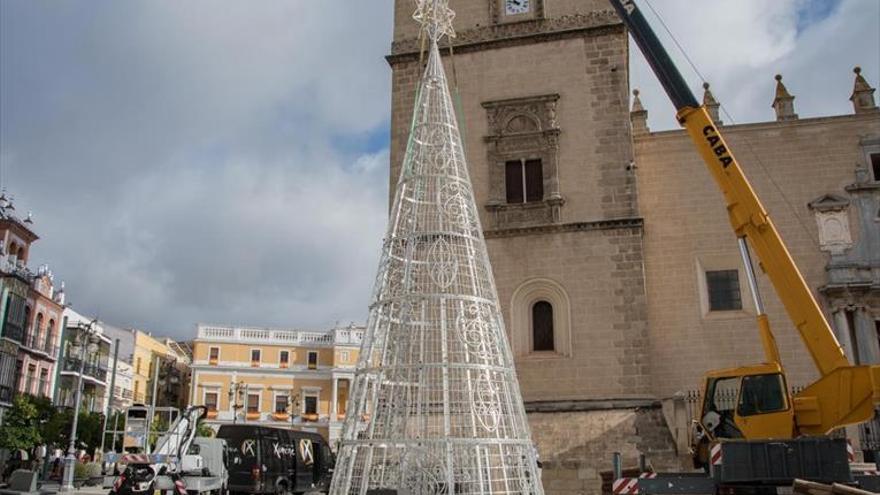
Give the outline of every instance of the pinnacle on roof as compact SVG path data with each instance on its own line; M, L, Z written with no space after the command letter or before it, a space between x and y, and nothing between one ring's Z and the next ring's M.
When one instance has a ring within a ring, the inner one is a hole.
M715 98L710 89L710 85L707 81L702 84L704 89L703 104L709 114L711 119L716 125L720 125L723 123L720 118L719 113L720 103Z
M799 117L794 111L794 106L793 102L795 97L791 95L782 81L782 74L778 74L774 77L777 82L775 92L775 97L772 105L776 113L777 121L795 120Z
M643 106L639 96L641 92L637 89L633 89L633 100L632 109L630 115L632 127L632 131L634 135L646 134L650 132L647 123L648 112Z
M875 91L861 74L861 68L857 66L852 70L855 74L854 88L850 100L852 101L855 113L877 112L878 108L875 102L873 94Z

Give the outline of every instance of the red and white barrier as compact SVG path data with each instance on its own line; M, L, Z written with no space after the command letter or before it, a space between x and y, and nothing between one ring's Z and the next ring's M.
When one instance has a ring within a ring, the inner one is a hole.
M612 489L613 495L635 495L639 493L638 482L638 478L620 478L613 482Z
M723 460L722 457L722 449L720 443L715 443L717 444L712 445L710 452L710 464L715 465L721 465Z

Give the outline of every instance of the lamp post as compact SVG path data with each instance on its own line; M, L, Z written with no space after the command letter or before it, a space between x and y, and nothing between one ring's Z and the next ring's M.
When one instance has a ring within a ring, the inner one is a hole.
M300 397L299 391L296 395L290 394L288 401L288 408L289 406L291 424L295 424L296 411L300 409L301 402Z
M238 411L242 406L239 402L239 398L246 385L243 381L234 382L234 381L230 383L230 388L228 393L229 401L232 409L233 415L233 425L237 422Z
M95 353L97 340L97 318L85 325L78 324L79 332L70 348L70 354L74 354L79 349L79 374L76 387L75 404L68 451L65 461L61 491L73 491L74 468L76 461L75 453L79 411L81 406L82 394L82 384L85 365L86 352Z

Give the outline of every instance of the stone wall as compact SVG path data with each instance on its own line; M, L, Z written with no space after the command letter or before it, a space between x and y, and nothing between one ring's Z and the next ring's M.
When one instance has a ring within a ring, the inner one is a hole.
M666 397L680 390L697 389L704 371L762 362L763 356L745 279L740 277L744 306L742 311L707 312L701 297L700 279L704 269L742 268L736 241L727 218L724 200L684 131L670 131L638 136L635 142L640 201L645 221L645 249L652 383L658 397ZM864 166L860 141L867 136L880 136L880 113L721 127L726 139L770 215L807 282L828 314L829 307L816 290L827 282L826 266L830 255L820 250L816 221L808 203L828 193L846 195L844 188L853 182L856 168ZM791 385L805 385L816 377L815 367L766 276L758 274L759 286ZM851 235L859 237L857 213L849 209Z
M465 149L505 320L515 348L517 369L525 401L649 397L646 309L641 230L634 173L629 165L633 155L628 120L628 45L625 31L603 2L543 1L544 19L507 26L487 24L489 0L476 2L449 2L456 13L457 38L454 58L446 54L443 59L459 108ZM525 216L525 221L499 221L495 212L510 205L493 205L490 200L502 186L503 174L491 173L499 160L489 145L491 136L499 136L498 105L519 103L517 111L532 112L542 127L536 131L552 138L554 177L545 178L545 203L554 207L554 215ZM388 60L392 68L391 184L397 181L407 139L420 70L419 52L406 52L414 22L404 15L411 7L410 1L397 1L395 45ZM537 282L553 288L559 300L552 300L556 330L566 327L556 342L556 353L532 353L528 350L530 326L527 315L518 320L513 316L527 312L532 300L516 299L518 291ZM547 197L553 181L558 181L559 201ZM545 102L553 102L551 115L543 110Z
M679 471L684 467L677 453L659 408L651 407L643 409L619 409L570 412L530 413L529 418L533 438L537 446L543 466L542 479L546 495L589 495L602 493L603 473L607 479L611 470L613 452L621 452L624 468L633 469L638 467L639 454L644 452L650 467L658 471Z

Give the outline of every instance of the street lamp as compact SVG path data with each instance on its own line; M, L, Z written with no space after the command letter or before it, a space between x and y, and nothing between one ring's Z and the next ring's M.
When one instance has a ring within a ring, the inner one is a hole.
M292 424L294 424L298 409L300 411L301 404L300 391L294 395L290 395L288 399L288 406L290 414L290 419Z
M97 350L97 319L94 319L87 324L78 323L79 332L72 342L67 356L79 353L79 375L77 381L74 413L67 457L66 455L61 491L74 491L73 481L76 459L75 455L78 418L82 397L82 384L85 365L86 351L93 355Z
M233 411L233 424L237 423L238 410L245 406L239 402L239 398L245 393L245 400L246 398L247 385L244 381L234 382L234 381L230 383L230 388L228 393L229 401Z

